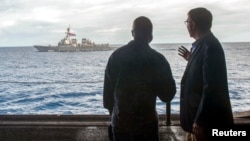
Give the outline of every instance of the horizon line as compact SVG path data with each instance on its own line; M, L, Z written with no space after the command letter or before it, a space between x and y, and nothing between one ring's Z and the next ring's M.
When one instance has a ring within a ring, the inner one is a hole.
M159 43L149 43L153 45L158 44L190 44L193 42L164 42L166 43L162 42L157 42ZM35 45L8 45L4 46L0 46L0 48L9 47L32 47ZM222 41L221 43L250 43L250 41L223 41L225 42ZM127 43L113 43L111 44L110 42L110 45L124 45Z

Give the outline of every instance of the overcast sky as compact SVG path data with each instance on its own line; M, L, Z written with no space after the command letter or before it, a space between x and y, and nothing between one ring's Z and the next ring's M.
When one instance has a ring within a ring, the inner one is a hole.
M125 44L132 39L131 34L132 21L139 16L146 16L150 18L154 27L154 38L152 43L175 43L194 42L189 36L184 23L187 17L187 12L192 8L201 7L205 7L211 11L214 17L212 31L222 42L250 41L250 0L161 0L77 0L1 0L0 7L0 46L18 46L47 45L56 45L65 35L66 28L70 25L71 29L77 36L78 42L83 37L88 38L98 43Z

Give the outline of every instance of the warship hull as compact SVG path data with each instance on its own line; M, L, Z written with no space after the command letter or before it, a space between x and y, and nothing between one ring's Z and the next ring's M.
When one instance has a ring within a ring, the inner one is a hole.
M48 46L34 45L35 48L40 52L82 52L99 51L106 51L111 50L113 49L109 46L107 45L102 45L90 47L86 46L77 47L71 46Z

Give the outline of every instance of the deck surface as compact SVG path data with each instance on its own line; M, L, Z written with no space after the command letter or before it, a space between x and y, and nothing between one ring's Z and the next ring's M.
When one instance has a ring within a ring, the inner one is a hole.
M108 134L107 129L110 122L110 116L106 115L0 115L0 141L108 141ZM184 140L185 133L180 126L179 121L179 115L171 115L171 125L166 127L166 117L163 115L159 115L159 121L160 137L161 141L180 141ZM235 113L234 115L234 119L236 126L236 130L246 130L249 135L250 131L248 131L250 128L250 110L245 112Z

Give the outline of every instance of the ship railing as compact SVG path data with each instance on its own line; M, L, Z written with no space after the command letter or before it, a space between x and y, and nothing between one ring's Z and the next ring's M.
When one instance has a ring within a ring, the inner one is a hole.
M171 126L172 125L171 122L171 102L172 101L166 103L166 126Z

